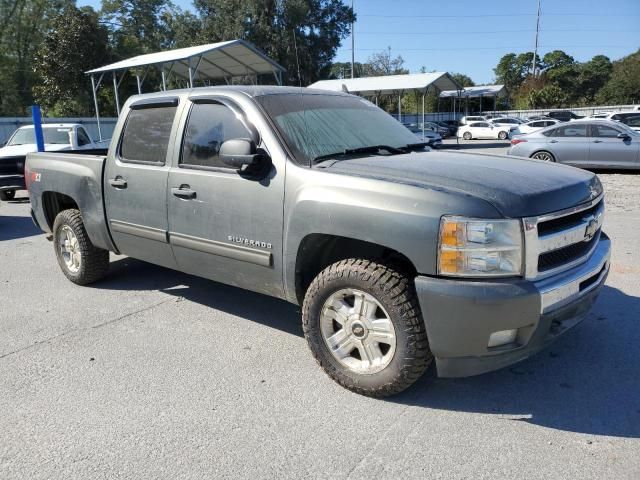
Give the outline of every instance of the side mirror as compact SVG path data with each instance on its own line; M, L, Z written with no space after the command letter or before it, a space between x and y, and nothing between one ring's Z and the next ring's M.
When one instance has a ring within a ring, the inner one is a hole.
M627 141L631 139L631 137L629 134L625 133L619 133L617 136L617 138L624 140L622 141Z
M222 162L230 167L235 168L241 174L251 177L265 176L269 172L271 165L271 160L266 153L259 153L254 141L246 138L241 138L224 141L219 149L219 155Z

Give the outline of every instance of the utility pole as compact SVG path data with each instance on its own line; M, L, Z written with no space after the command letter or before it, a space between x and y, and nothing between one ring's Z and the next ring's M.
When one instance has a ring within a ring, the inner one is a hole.
M352 22L351 25L351 47L352 52L351 59L351 77L353 80L354 76L355 50L354 29L354 22ZM354 10L354 0L352 0L351 2L352 14Z
M538 46L539 34L540 19L541 5L541 0L538 0L537 7L537 19L536 24L535 45L532 66L533 79L536 75L536 62Z

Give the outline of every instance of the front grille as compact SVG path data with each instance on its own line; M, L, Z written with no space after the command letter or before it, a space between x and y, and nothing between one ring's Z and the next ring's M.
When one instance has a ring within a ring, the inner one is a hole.
M565 216L538 223L538 235L541 236L554 233L574 227L580 224L584 218L595 214L600 207L600 203L599 203L587 209Z
M600 230L590 241L577 243L555 250L541 254L538 259L538 272L542 273L562 266L570 263L588 254L598 240L600 235Z

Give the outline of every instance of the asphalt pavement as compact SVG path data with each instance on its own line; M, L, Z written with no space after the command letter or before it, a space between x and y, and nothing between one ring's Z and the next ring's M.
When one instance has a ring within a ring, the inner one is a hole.
M640 237L640 212L611 212L604 226L614 242L611 274L590 317L548 349L511 368L467 379L437 379L432 370L407 392L383 401L355 395L332 382L315 364L302 335L298 306L112 254L109 277L89 287L77 287L65 279L56 262L51 243L32 225L25 197L0 204L0 479L121 479L286 478L379 479L415 478L640 479Z

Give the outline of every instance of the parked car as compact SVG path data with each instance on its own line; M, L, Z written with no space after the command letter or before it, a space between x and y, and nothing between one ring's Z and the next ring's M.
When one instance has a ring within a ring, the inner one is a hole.
M516 118L508 117L495 117L497 118L490 119L490 123L491 123L498 126L511 126L515 127L523 123L522 120Z
M405 124L404 126L410 130L420 142L426 143L428 147L435 148L439 148L442 144L442 136L436 132L425 127L424 132L421 127L414 123L415 124Z
M449 128L445 126L442 126L435 122L425 122L425 129L427 129L435 132L441 136L443 138L445 138L449 136Z
M530 116L523 119L525 123L528 122L536 120L546 120L552 118L546 115L533 115L535 116Z
M512 136L531 133L540 129L554 125L561 122L559 120L551 119L544 120L537 120L524 123L517 126L510 134Z
M14 198L17 190L24 189L24 161L27 153L37 151L34 126L23 126L16 130L0 150L0 200L10 200ZM69 123L43 124L43 131L45 151L78 150L83 150L101 148L106 148L107 142L97 143L93 141L82 125Z
M509 132L516 127L510 126L505 126L495 125L489 122L486 121L482 122L476 122L458 127L457 136L466 140L479 139L496 139L505 140L509 137Z
M603 118L616 121L623 123L636 131L640 131L640 112L636 111L629 112L605 112L603 117L595 117L595 115L602 115L600 114L594 114L593 118Z
M598 167L596 168L640 169L640 133L633 130L623 124L609 120L593 119L558 124L523 136L514 136L508 154L533 158L546 161L562 163L585 168Z
M570 111L552 111L547 114L548 117L556 119L565 122L578 119L585 118L582 116L577 115Z
M477 122L482 122L487 120L488 119L484 116L464 116L460 119L459 124L460 126L470 124L468 123Z
M448 136L455 136L457 131L458 126L458 122L456 121L437 121L439 122L435 122L442 127L447 128L449 133L448 132Z
M339 384L363 395L384 396L400 392L416 381L434 360L440 376L469 376L507 366L540 350L585 317L607 276L611 242L601 230L604 206L602 185L593 173L540 162L469 153L425 151L409 131L374 105L350 94L287 87L229 86L164 92L132 97L125 104L114 132L116 138L106 156L56 153L32 153L27 156L26 169L34 220L53 241L53 252L64 275L76 285L91 284L108 273L110 251L301 304L303 332L319 365ZM584 335L582 341L601 341Z

